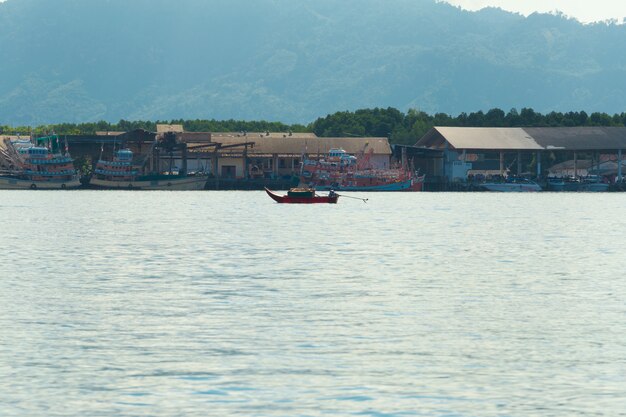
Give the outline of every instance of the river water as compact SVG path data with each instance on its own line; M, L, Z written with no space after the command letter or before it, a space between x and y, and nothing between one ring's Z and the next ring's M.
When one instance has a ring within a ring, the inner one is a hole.
M540 194L439 193L349 194L370 199L366 202L344 198L336 205L279 205L260 192L58 192L0 191L0 416L386 416L626 416L626 281L625 270L626 194Z

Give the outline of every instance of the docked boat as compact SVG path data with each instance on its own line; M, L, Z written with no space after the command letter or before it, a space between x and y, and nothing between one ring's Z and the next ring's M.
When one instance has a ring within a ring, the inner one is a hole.
M579 186L577 191L584 192L605 192L609 190L609 185L608 183L598 182L590 182L582 181L579 185Z
M333 190L340 191L422 191L425 176L418 176L413 172L404 168L396 168L382 169L374 168L369 162L371 154L364 153L358 157L347 154L345 150L338 148L332 148L324 158L317 160L304 160L300 178L300 182L318 190L325 191Z
M134 164L133 159L133 153L130 149L124 148L116 151L112 161L103 160L101 157L97 163L93 175L90 181L90 186L94 188L109 189L157 190L201 190L205 188L206 183L208 176L203 174L189 175L182 173L171 173L140 175L141 169L141 164Z
M507 178L505 182L486 182L479 185L488 191L501 192L535 192L542 191L541 186L535 182L525 178Z
M550 191L560 192L563 191L573 191L569 189L568 189L570 182L563 178L559 178L549 177L547 180L547 189Z
M347 176L329 184L323 181L314 184L315 188L321 191L337 190L338 191L421 191L423 185L424 177L411 178L403 180L393 180L387 181L381 176L371 175L373 176L365 176L353 178Z
M548 178L548 189L552 191L587 192L605 192L610 188L608 183L598 181L598 179L588 178Z
M0 150L1 167L0 174L0 189L75 189L81 186L80 180L68 151L67 142L63 149L56 134L34 139L6 139L3 146Z
M296 188L290 189L286 195L279 195L266 188L265 189L266 193L275 201L278 203L303 204L309 204L322 203L337 204L339 196L331 190L327 196L323 196L317 195L314 189L300 188Z

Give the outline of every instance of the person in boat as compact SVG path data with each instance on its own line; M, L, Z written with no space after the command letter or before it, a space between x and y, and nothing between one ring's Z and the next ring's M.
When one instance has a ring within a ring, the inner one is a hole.
M333 189L332 188L329 192L329 193L328 197L333 198L337 195Z

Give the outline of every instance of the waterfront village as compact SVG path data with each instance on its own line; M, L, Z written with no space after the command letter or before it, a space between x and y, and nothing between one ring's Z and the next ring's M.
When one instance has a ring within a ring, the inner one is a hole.
M47 135L39 137L0 135L0 189L70 189L83 188L124 189L217 190L288 189L299 185L318 190L372 191L622 191L624 160L621 150L626 149L626 127L469 128L465 127L434 127L413 145L391 145L386 137L319 137L312 133L270 132L187 132L182 125L163 125L151 132L142 129L125 132L97 132L91 135Z

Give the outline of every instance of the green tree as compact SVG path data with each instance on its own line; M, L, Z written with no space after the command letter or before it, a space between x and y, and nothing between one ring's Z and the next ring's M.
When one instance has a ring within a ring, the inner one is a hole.
M498 108L493 108L488 111L485 115L484 119L484 123L489 126L494 127L502 127L506 125L505 116L504 111Z

